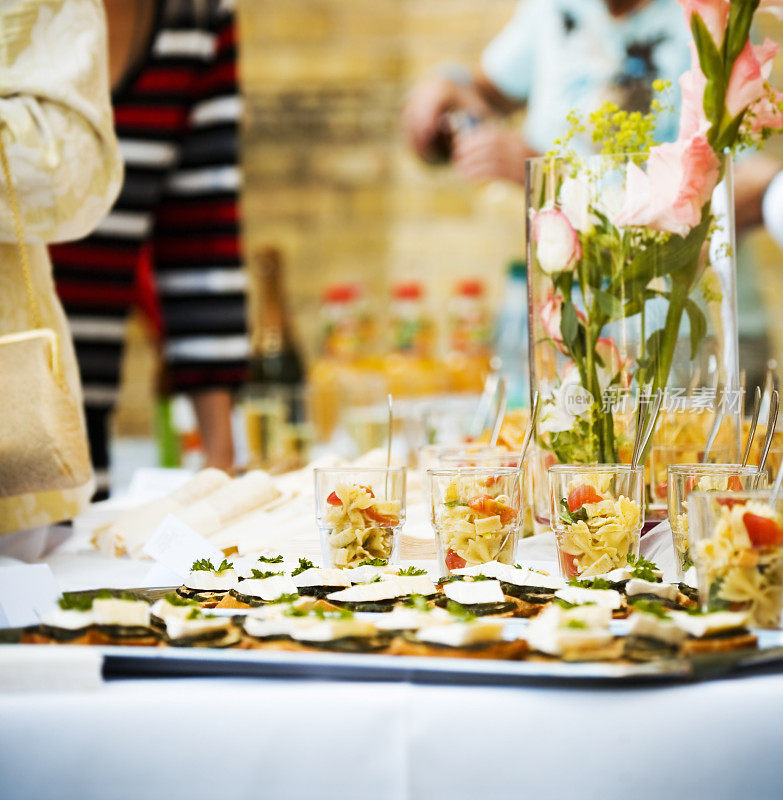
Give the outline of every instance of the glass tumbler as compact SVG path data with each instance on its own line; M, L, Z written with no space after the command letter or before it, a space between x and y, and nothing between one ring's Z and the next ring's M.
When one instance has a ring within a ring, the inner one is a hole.
M769 492L759 490L746 492L715 492L693 491L688 498L689 544L697 572L700 599L703 611L727 610L748 612L748 625L764 628L780 629L783 604L783 498L772 499Z
M406 467L379 468L315 468L314 473L317 523L321 533L322 556L326 565L337 567L353 567L372 559L382 559L394 564L399 560L400 532L405 519L406 503Z
M549 470L551 513L551 524L555 535L557 554L562 575L567 580L575 577L598 575L626 565L628 554L638 555L641 531L644 521L644 468L617 464L583 465L553 465Z
M764 488L767 483L766 473L759 475L756 466L743 467L738 464L693 464L670 464L667 469L667 490L668 512L679 578L683 579L685 573L693 564L688 541L688 516L686 504L691 491L723 492L748 491L757 488Z
M440 569L443 575L448 575L455 569L496 561L507 564L513 564L518 537L523 517L522 508L523 484L521 472L515 468L501 467L479 468L481 467L427 470L431 509L431 519L435 534Z

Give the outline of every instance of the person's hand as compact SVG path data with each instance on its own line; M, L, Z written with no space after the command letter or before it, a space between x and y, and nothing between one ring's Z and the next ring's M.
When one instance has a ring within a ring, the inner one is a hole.
M525 160L533 154L518 134L493 125L486 124L457 136L454 143L453 162L459 174L466 179L479 182L498 179L511 181L524 186L525 174Z
M460 89L454 82L442 77L433 77L419 84L410 92L404 107L402 117L402 125L410 145L419 156L426 159L430 153L433 141L440 131L444 114L460 107Z

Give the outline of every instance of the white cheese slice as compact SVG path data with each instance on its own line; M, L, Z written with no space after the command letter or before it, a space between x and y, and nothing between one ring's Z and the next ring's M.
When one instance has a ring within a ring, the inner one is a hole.
M151 607L151 614L165 621L168 617L176 617L183 618L187 617L194 608L199 608L199 605L176 605L169 603L166 598L161 598L154 603Z
M327 595L328 600L348 602L374 602L393 599L404 595L405 593L398 585L396 581L389 580L365 584L359 584Z
M94 616L93 611L81 611L73 609L66 610L56 607L41 617L41 623L54 628L59 628L73 631L90 626L94 621Z
M594 603L602 607L610 609L617 609L622 607L622 597L618 591L614 590L602 590L567 586L556 591L555 596L567 602L577 604Z
M291 629L290 633L291 637L297 640L307 642L325 642L348 637L360 637L364 638L374 636L376 631L372 623L357 619L336 619L319 621L313 623L309 620L305 620L303 624L295 624Z
M734 612L724 611L709 613L701 615L691 615L681 611L672 611L671 616L676 626L691 636L697 638L725 631L746 627L748 622L748 614L744 612Z
M218 572L206 570L197 570L189 572L184 581L184 586L189 589L199 591L228 591L236 585L238 577L238 573L233 569L229 569Z
M260 579L248 579L238 583L235 591L241 594L267 601L275 600L284 594L297 594L297 587L289 576L281 575Z
M474 622L455 622L448 624L431 625L419 629L415 637L422 642L454 647L463 647L478 644L499 642L503 640L503 623L476 621Z
M150 619L150 607L146 602L142 601L125 600L113 598L100 599L96 598L93 603L93 612L96 625L115 625L131 627L136 626L148 627Z
M294 618L281 615L272 618L262 619L255 616L247 616L244 621L243 625L246 632L250 635L259 638L266 638L276 636L288 636L294 625Z
M444 584L443 590L446 597L463 605L504 602L504 596L500 584L497 580L488 580L486 581L457 581Z
M548 606L544 611L530 621L525 634L530 646L539 651L550 655L561 656L565 654L578 656L610 645L613 639L609 626L611 615L610 609L599 606L587 606L568 610L555 606ZM569 627L569 623L576 622L587 627Z
M365 583L374 579L375 577L384 575L387 568L367 565L351 568L346 570L346 575L353 584Z
M396 583L400 591L400 596L416 594L426 596L434 594L438 591L433 582L428 575L406 576L392 575L382 576L382 580Z
M616 583L630 580L632 577L632 569L627 566L616 568L596 576L601 578L609 582Z
M451 615L444 609L436 607L428 611L423 611L412 608L398 606L388 613L380 613L372 612L362 617L372 623L376 629L385 631L404 630L414 630L431 625L447 623L451 620Z
M625 589L626 595L629 597L642 594L652 594L658 597L672 601L676 601L679 595L678 587L672 584L653 582L636 578L632 578L627 583Z
M549 589L553 591L563 588L567 585L564 580L557 576L546 575L534 570L521 570L511 566L506 576L501 579L518 586L529 586L538 588Z
M313 567L291 577L296 587L325 586L341 586L348 587L352 584L347 570L333 568L322 568Z
M627 633L629 635L650 638L673 645L677 645L687 637L686 633L676 625L672 619L662 619L655 615L636 611L630 615Z
M178 639L197 636L208 633L213 633L216 631L228 631L230 627L231 623L230 619L223 617L201 617L194 619L190 619L174 616L170 616L165 619L166 627L166 632L170 639Z

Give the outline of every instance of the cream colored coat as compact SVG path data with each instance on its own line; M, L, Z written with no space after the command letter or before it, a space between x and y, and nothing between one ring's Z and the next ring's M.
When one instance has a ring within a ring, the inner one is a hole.
M113 128L108 79L105 17L101 0L0 0L0 131L8 153L13 179L20 200L34 281L45 326L53 327L61 336L64 367L72 389L80 395L78 371L65 316L55 293L46 243L80 239L95 228L114 202L121 186L122 164ZM77 489L29 494L0 500L0 533L22 530L73 517L85 507L93 490L92 481ZM31 328L6 191L0 175L0 335ZM0 414L2 410L2 379L0 375Z

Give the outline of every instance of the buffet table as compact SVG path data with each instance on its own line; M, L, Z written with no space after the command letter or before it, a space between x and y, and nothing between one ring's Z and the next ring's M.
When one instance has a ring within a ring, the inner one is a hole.
M604 684L531 682L517 687L255 678L102 679L100 657L89 648L32 648L42 658L62 660L60 665L0 665L0 795L11 798L70 797L88 798L271 797L473 798L510 796L516 786L530 796L629 797L779 797L782 774L778 749L779 708L783 707L783 675L770 670L699 683ZM137 586L150 563L110 558L97 553L70 552L67 543L46 557L62 590L103 584ZM532 559L546 553L546 537L521 542L521 557ZM657 550L670 536L645 536L645 551Z

